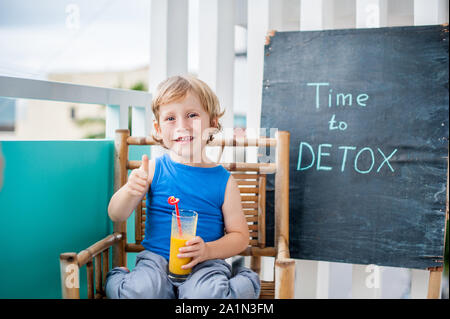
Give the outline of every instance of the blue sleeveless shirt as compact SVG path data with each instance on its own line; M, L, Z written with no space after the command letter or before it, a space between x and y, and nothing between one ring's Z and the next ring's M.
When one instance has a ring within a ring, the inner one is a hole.
M171 216L175 206L168 204L168 197L173 196L180 199L178 205L179 209L189 209L198 212L198 218L196 235L201 237L205 242L214 241L224 236L224 226L222 208L226 187L230 173L223 166L207 167L196 167L178 163L172 160L168 153L156 158L154 176L148 193L146 202L147 214L145 224L145 235L142 245L146 249L169 259L171 228Z

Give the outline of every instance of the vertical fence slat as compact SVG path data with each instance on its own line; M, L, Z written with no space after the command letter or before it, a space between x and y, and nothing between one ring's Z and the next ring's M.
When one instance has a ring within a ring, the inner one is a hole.
M273 257L261 257L261 279L267 281L273 281L274 279L274 266L275 258Z
M106 276L109 270L109 254L110 250L109 248L102 252L102 281L103 285L102 286L103 291L107 292L106 291L105 287L106 281Z
M152 112L149 110L150 105L149 105L144 108L145 107L132 107L132 114L131 135L134 136L147 136L150 132L150 126L152 122L151 116L152 115L148 114Z
M101 260L101 256L100 254L94 257L94 262L95 282L95 298L100 298L103 293L102 288L102 271Z
M316 298L319 299L328 299L329 295L329 290L330 268L330 262L324 262L324 261L318 263L317 279L317 283Z
M93 299L94 297L94 281L93 264L92 262L88 262L86 265L87 277L87 293L88 299Z
M266 241L266 175L262 173L259 177L259 187L258 206L259 210L258 215L258 238L259 246L261 247L265 247Z

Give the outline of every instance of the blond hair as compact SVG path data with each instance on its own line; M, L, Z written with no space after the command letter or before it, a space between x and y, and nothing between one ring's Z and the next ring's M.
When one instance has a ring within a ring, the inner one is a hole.
M190 92L196 95L205 111L209 114L210 122L210 126L213 126L213 120L217 118L216 132L220 131L222 127L218 120L218 119L224 115L225 111L220 112L220 104L216 95L207 84L199 79L189 75L182 76L181 75L169 77L158 85L155 95L152 101L152 110L158 125L159 123L160 107L164 105L184 99L189 91ZM158 142L162 144L162 140L153 135L153 138ZM208 143L214 139L213 134L211 134L208 140Z

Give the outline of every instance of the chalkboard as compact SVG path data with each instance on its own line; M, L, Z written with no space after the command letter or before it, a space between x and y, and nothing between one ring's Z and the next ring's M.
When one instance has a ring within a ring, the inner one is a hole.
M271 128L291 132L290 151L290 249L292 258L425 269L442 265L444 241L449 126L448 61L448 26L432 26L292 32L277 32L265 47L261 126L268 133ZM273 194L268 194L268 209L273 209ZM267 233L273 235L273 220L269 219ZM268 180L268 189L274 190L273 180Z

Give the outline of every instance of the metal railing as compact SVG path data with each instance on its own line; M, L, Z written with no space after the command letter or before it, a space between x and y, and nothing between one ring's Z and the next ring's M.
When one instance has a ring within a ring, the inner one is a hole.
M52 101L82 103L89 104L100 104L106 106L106 122L105 137L108 139L114 139L114 130L128 128L128 108L132 106L132 115L133 119L132 128L133 135L147 135L151 116L150 106L152 97L150 93L146 92L122 89L107 88L43 80L39 80L5 76L0 76L0 96L4 97L26 99L48 100Z

